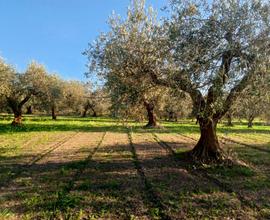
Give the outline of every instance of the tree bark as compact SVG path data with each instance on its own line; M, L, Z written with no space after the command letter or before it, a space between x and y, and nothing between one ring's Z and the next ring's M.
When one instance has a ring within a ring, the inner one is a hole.
M169 119L169 121L172 121L170 122L174 121L174 112L173 111L169 111L168 113Z
M223 153L221 148L220 147L216 133L217 120L214 120L210 118L201 118L200 120L199 118L200 131L201 135L199 141L191 152L191 153L193 157L196 161L207 162L218 161L223 159Z
M83 112L82 117L86 117L88 109L88 107L85 107Z
M92 117L97 117L97 115L96 111L93 111L93 113Z
M28 106L27 109L26 114L30 115L33 114L32 107L33 106Z
M92 117L97 117L97 113L94 108L95 107L90 106L92 107L90 107L93 112Z
M24 104L31 98L31 94L28 94L22 101L18 101L18 100L11 97L6 97L7 99L8 106L12 109L14 116L14 118L11 124L11 125L15 126L19 126L22 125L22 109Z
M145 107L146 107L148 119L148 122L146 126L145 126L146 128L157 127L157 123L155 114L154 113L154 104L150 103L144 102Z
M52 106L51 109L52 119L55 120L57 119L57 116L55 110L55 106Z
M15 109L13 110L14 114L14 118L11 124L14 126L18 126L22 125L22 109L16 108L18 109Z
M248 128L252 128L253 127L253 123L254 117L252 116L251 115L248 119Z

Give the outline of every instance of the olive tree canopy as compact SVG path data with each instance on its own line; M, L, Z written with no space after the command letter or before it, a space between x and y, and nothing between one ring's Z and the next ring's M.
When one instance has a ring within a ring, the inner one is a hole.
M217 123L228 111L233 103L237 98L256 76L266 74L269 67L270 57L270 11L269 2L261 0L216 0L212 1L190 0L172 0L168 15L163 22L157 22L156 15L153 9L145 10L143 0L135 0L129 9L127 19L123 20L117 16L113 16L110 20L110 31L105 34L101 34L95 43L90 45L89 49L85 52L89 59L89 73L96 73L111 85L120 90L133 100L133 98L143 97L141 91L146 91L150 88L164 86L188 93L192 99L193 109L200 126L201 136L191 155L197 160L205 162L224 159L224 155L217 139L216 130Z
M36 96L42 95L46 87L46 75L47 73L45 67L35 62L33 62L28 65L27 70L23 73L17 73L15 69L9 65L6 64L2 65L2 69L1 76L5 76L0 78L3 83L0 92L2 96L4 96L8 107L13 111L14 115L14 119L12 123L14 125L18 125L22 123L21 118L22 120L22 109L24 105L28 102L33 95Z
M260 74L266 74L269 67L270 45L270 40L269 36L270 30L270 9L269 5L266 1L254 0L217 0L210 3L203 1L181 1L174 0L172 3L172 16L163 24L163 33L156 41L163 45L167 41L166 47L160 46L161 50L169 48L169 52L173 59L173 61L167 70L158 72L148 72L156 84L177 88L190 94L201 130L201 137L198 143L192 152L194 158L205 161L212 160L218 160L223 158L216 134L216 126L218 122L226 113L230 108L232 104L254 77ZM167 36L167 40L163 40L163 35Z
M89 72L87 76L96 74L105 81L105 86L109 89L113 105L119 107L121 111L126 113L133 112L139 109L143 106L147 110L148 118L148 127L152 127L156 126L156 118L154 112L155 105L161 91L160 86L153 83L151 77L146 73L150 69L155 72L160 67L164 68L159 62L164 60L158 58L164 53L154 41L155 31L157 24L156 14L152 8L145 9L145 1L134 0L128 10L126 19L122 19L120 16L112 15L109 20L110 28L109 32L101 34L97 40L92 44L90 44L88 49L84 54L88 56L89 62Z

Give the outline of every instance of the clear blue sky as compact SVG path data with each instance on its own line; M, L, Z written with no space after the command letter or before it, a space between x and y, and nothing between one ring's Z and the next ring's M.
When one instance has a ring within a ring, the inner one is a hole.
M85 80L84 76L86 59L81 53L87 48L87 44L95 39L100 32L108 30L106 22L113 9L118 14L125 16L127 8L130 2L129 0L0 0L0 56L5 58L7 62L16 66L19 71L23 71L31 60L35 60L45 65L49 71L58 73L65 79ZM163 7L169 0L146 0L148 5L152 5L157 9Z

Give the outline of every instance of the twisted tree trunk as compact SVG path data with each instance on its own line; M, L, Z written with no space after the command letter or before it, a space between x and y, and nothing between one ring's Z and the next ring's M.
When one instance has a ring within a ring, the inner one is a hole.
M22 125L22 109L15 109L17 110L13 110L14 114L14 118L11 124L14 126L18 126Z
M8 106L12 109L14 116L14 118L11 124L11 125L16 126L18 126L22 125L22 109L24 104L31 98L31 94L28 94L22 101L18 101L18 100L12 97L6 97L7 99Z
M86 117L88 109L88 106L85 106L84 109L82 116L82 117Z
M26 114L30 115L33 114L32 107L33 106L28 106L27 109Z
M218 139L216 133L217 120L214 120L210 118L201 118L203 119L199 119L200 131L201 136L198 142L194 148L191 153L193 157L197 160L205 162L215 161L222 160L223 156L222 150L220 147Z
M172 121L170 122L174 121L174 112L173 111L169 111L168 113L169 119L169 121Z
M157 127L157 122L156 117L154 113L154 106L155 108L154 104L146 102L144 102L145 107L146 107L148 119L148 122L146 126L144 127L148 128Z
M248 122L248 128L252 128L253 126L253 122L255 117L252 115L250 117L249 115Z
M97 113L94 108L95 107L90 106L92 107L90 107L93 112L92 117L97 117Z

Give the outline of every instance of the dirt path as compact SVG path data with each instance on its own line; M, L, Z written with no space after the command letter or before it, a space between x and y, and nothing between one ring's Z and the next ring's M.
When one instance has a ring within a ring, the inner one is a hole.
M147 215L148 211L143 202L140 181L133 163L127 134L123 133L114 133L108 132L104 139L102 144L95 154L78 181L76 181L74 190L71 192L71 196L82 199L79 205L83 211L85 219L90 219L94 218L101 219L149 219Z
M36 207L39 203L43 203L41 195L46 194L51 191L56 192L59 187L59 181L61 178L61 182L69 181L74 171L66 172L63 168L71 164L81 161L81 159L87 157L89 153L96 144L101 135L97 133L87 134L89 133L77 133L70 136L66 137L55 143L39 154L30 162L24 166L24 168L13 180L7 187L2 188L0 196L3 198L1 202L1 207L5 207L12 210L16 213L20 213L24 214L32 207Z
M51 152L58 148L67 141L77 133L71 133L67 134L61 136L59 135L54 135L50 136L45 139L41 134L40 137L36 137L32 140L26 141L21 148L20 152L17 156L9 158L8 161L4 160L1 160L1 169L4 171L1 178L0 189L10 184L10 182L19 176L23 172L28 169Z

